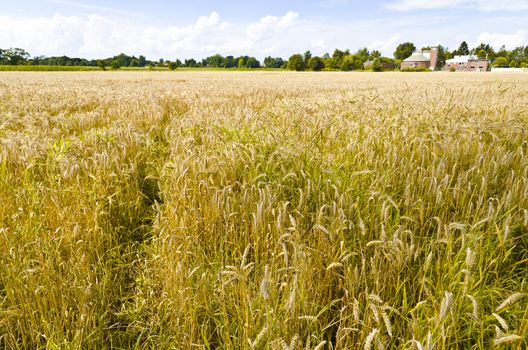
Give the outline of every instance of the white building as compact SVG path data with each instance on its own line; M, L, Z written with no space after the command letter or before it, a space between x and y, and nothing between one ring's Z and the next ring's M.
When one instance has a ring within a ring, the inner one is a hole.
M479 59L478 57L471 55L462 55L460 56L454 56L454 58L447 60L445 65L444 70L450 70L454 69L457 71L470 71L485 72L489 70L490 62L488 59Z

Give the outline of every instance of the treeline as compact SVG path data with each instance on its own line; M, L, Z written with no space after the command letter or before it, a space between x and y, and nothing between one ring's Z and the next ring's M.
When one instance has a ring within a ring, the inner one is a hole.
M130 56L123 53L116 56L104 59L96 59L72 58L65 56L46 57L42 56L31 58L28 52L20 48L0 49L0 65L25 65L99 67L104 70L108 68L115 69L126 67L153 68L158 67L167 68L173 70L181 67L198 68L253 69L263 67L267 68L286 69L299 71L308 70L316 71L327 70L339 70L343 71L362 70L366 69L375 71L390 70L398 68L401 62L418 49L412 42L406 42L398 45L392 57L383 57L379 51L375 50L371 51L367 48L362 48L356 51L335 49L332 54L326 53L321 56L315 56L309 51L294 54L286 60L280 57L266 57L262 63L257 58L250 56L223 56L218 54L198 60L191 58L182 60L176 59L172 61L161 59L155 61L147 60L145 56ZM450 51L447 47L439 46L437 68L441 69L444 65L446 60L452 58L456 55L471 55L491 60L494 67L528 67L528 46L521 46L509 51L503 45L497 52L491 45L483 43L473 48L469 48L467 42L463 41L456 50ZM421 47L422 51L430 47Z

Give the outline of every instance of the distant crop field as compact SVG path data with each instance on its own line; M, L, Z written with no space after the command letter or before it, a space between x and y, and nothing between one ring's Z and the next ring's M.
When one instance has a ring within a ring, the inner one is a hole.
M194 349L525 349L528 345L528 83L525 74L384 73L184 72L132 72L0 73L0 348L13 349Z
M59 66L37 65L0 65L0 71L90 71L99 70L99 67L75 66Z

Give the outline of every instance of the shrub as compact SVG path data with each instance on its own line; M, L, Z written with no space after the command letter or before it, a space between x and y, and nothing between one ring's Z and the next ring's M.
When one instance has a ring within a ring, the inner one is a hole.
M406 67L401 69L402 72L428 72L431 70L425 67Z
M377 58L375 59L374 59L371 65L371 70L374 72L381 72L385 69L384 68L379 59Z

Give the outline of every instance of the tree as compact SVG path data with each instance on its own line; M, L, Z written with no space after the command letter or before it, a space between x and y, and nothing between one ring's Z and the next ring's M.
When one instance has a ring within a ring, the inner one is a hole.
M206 61L207 66L218 68L221 67L225 67L225 58L219 54L217 54L207 58Z
M99 60L97 61L97 65L101 70L105 71L106 69L106 64L105 60Z
M492 47L488 44L481 43L481 44L474 48L474 51L477 56L482 59L486 58L490 59L494 59L496 55Z
M463 41L459 46L459 48L453 52L455 53L453 54L460 55L469 55L470 53L470 51L468 45L466 41Z
M1 54L2 58L1 60L5 63L11 65L17 65L22 64L27 62L27 61L30 57L29 53L24 50L25 49L17 48L9 48L11 49L3 50Z
M237 63L238 68L244 68L246 64L246 59L243 58L245 57L242 57L238 58L238 65Z
M350 71L355 69L355 57L352 55L346 55L342 60L342 62L340 66L340 69L344 71Z
M373 50L370 54L369 60L374 60L381 57L381 55L380 51L376 50Z
M493 63L493 67L507 67L508 65L508 60L504 57L497 57Z
M341 64L339 68L344 71L359 70L363 69L363 65L368 59L368 54L367 56L368 51L369 50L365 51L367 49L360 49L354 54L349 54L345 56L344 57Z
M283 58L277 57L274 58L269 56L264 59L264 65L268 68L280 68L283 66L284 62Z
M405 42L407 43L403 43L399 44L394 53L394 57L399 60L403 60L407 58L412 55L412 54L416 49L415 45L414 44L410 42Z
M497 57L504 57L508 60L511 53L507 50L506 49L505 45L502 45L497 53Z
M178 62L168 62L168 68L172 71L173 71L179 67L177 63Z
M116 70L120 69L120 65L118 61L117 60L113 60L110 65L110 66L112 70Z
M247 59L246 66L248 68L260 68L260 62L254 57L250 57Z
M145 67L147 63L146 60L145 56L140 55L138 59L138 67Z
M300 71L304 71L306 67L305 66L304 60L302 55L300 54L294 54L289 58L288 63L288 69L291 70Z
M224 62L225 69L226 68L236 68L238 63L236 59L232 56L226 56Z
M192 59L185 59L185 61L184 65L187 67L196 67L197 63L196 60L191 58Z
M238 68L246 68L248 59L249 59L249 56L241 56L237 59L238 65L237 63Z
M306 66L308 63L308 62L312 56L312 54L310 50L308 50L304 53L303 58L304 61Z
M379 58L375 58L377 59L374 59L371 65L371 70L375 72L381 72L385 69L384 68Z
M338 49L335 49L332 55L332 57L325 62L325 66L335 69L340 69L342 65L344 57L350 54L349 50L342 51Z
M487 55L486 51L482 50L477 50L479 51L476 51L477 58L482 59L483 59L487 58L488 54Z
M310 58L307 65L310 70L315 71L320 71L324 69L325 67L324 62L320 57L316 56Z
M356 54L357 55L364 58L364 61L366 61L368 60L370 55L369 50L365 47L366 48L362 48L357 51Z

